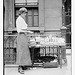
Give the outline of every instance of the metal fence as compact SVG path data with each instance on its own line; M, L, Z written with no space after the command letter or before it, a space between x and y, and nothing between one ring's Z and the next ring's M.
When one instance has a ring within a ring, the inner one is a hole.
M5 64L16 64L16 54L17 52L16 52L16 46L17 46L17 35L4 35L4 62ZM45 47L45 49L42 49L42 50L40 49L41 52L40 52L40 55L44 55L44 53L45 53L45 55L47 55L47 56L51 54L49 52L50 51L50 48L47 48ZM71 43L68 43L66 44L66 48L71 48ZM47 52L45 53L45 50L47 50ZM57 51L55 49L53 50L54 51L54 50ZM47 49L48 49L48 50Z
M7 64L15 64L16 62L16 47L17 43L16 40L17 36L15 35L4 35L4 63Z

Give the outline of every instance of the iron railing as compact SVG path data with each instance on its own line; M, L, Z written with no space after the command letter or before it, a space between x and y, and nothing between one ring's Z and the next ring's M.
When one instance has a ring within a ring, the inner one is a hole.
M4 63L7 64L16 64L16 55L17 51L16 53L17 41L17 35L11 35L7 34L9 35L4 35ZM51 51L50 47L48 48L49 47L46 48L45 46L44 48L40 48L40 52L41 50L40 55L42 55L43 57L44 54L48 56L50 55L50 49ZM71 43L66 43L66 48L71 48ZM53 48L52 47L54 53L54 50L57 51ZM46 51L47 49L47 53ZM38 56L38 55L37 54L37 56Z
M15 35L4 35L4 63L7 64L15 64L16 62L16 47L17 43L16 40L17 36Z

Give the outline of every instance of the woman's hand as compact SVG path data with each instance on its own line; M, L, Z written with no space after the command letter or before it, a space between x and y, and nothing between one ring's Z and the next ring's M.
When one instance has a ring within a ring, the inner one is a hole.
M30 33L34 33L32 31L28 31Z
M22 29L23 31L29 33L34 33L31 31L26 29Z

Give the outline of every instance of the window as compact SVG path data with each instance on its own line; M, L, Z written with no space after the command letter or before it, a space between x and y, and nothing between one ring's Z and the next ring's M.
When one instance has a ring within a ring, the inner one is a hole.
M38 27L39 25L39 20L38 9L38 5L37 7L38 0L15 0L15 21L16 19L19 15L19 11L18 10L22 7L26 7L28 12L26 16L26 23L27 23L29 27ZM18 6L17 7L17 5L18 5ZM16 26L16 25L15 24L15 26Z
M38 0L15 0L15 4L24 5L37 5L38 4Z
M38 25L38 8L30 8L26 9L28 10L27 18L26 23L27 21L28 26L33 27L39 26Z
M27 5L37 5L38 0L27 0Z

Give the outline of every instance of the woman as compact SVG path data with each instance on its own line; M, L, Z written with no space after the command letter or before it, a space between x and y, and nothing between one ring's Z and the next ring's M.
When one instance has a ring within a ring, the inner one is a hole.
M20 73L24 73L24 70L28 68L25 66L29 65L27 66L31 65L31 61L30 54L28 46L28 39L26 35L27 32L31 32L29 31L27 31L27 25L25 21L25 17L27 12L27 9L25 8L20 8L19 13L20 11L20 14L16 21L16 25L18 34L17 39L17 64L19 65L18 70Z

